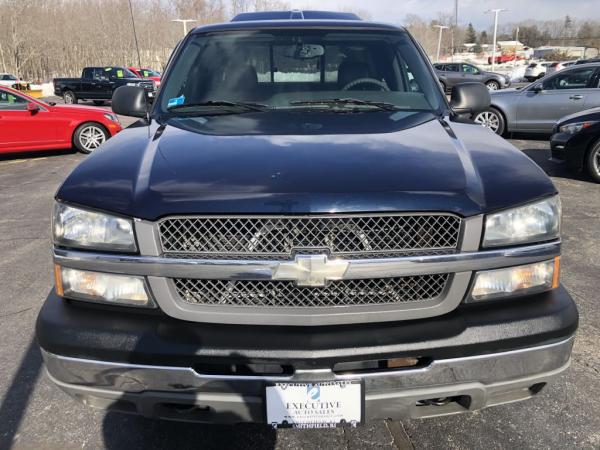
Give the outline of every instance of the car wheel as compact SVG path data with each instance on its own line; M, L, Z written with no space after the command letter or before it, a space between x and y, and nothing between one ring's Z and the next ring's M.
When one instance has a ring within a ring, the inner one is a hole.
M444 93L447 93L448 92L446 84L442 81L440 79L440 84Z
M541 79L545 77L546 73L540 73L537 78L537 80Z
M110 137L106 129L101 124L93 122L86 122L79 126L74 133L73 142L76 148L81 152L87 154L91 153L96 149Z
M595 182L600 183L600 140L591 148L587 155L586 162L586 167L589 174Z
M492 130L492 131L500 136L504 134L505 130L505 121L503 116L501 112L494 108L490 108L489 110L481 112L474 117L474 122Z
M491 91L495 91L500 89L500 85L497 81L491 80L486 83L487 88Z
M78 100L75 94L71 91L66 91L63 93L63 97L65 104L75 104L79 101Z
M105 101L101 100L95 100L93 101L94 105L99 106L103 106L105 103Z

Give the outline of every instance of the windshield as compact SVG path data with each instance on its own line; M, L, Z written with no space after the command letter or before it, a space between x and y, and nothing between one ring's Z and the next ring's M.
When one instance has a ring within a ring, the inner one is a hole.
M142 69L141 72L142 76L145 77L160 77L160 73L157 72L151 69Z
M194 110L206 112L218 108L231 108L232 104L246 106L238 111L258 111L257 105L264 109L350 109L394 110L436 112L445 107L444 99L424 59L407 33L400 31L353 31L310 29L294 30L264 30L252 32L224 32L191 36L163 83L155 111L171 116L184 115Z

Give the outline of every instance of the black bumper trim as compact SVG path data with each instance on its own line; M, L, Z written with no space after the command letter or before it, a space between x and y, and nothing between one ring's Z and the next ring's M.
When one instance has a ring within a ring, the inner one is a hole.
M444 359L505 351L554 342L568 338L577 330L578 311L569 294L562 287L554 291L508 301L477 305L463 305L451 313L439 317L410 321L372 324L317 327L252 326L208 324L182 321L161 314L144 314L136 311L99 309L65 301L51 292L40 312L36 327L38 342L45 351L61 356L137 364L186 366L203 361L235 363L253 361L258 362L275 361L291 363L296 369L327 368L337 362L399 356L417 356Z

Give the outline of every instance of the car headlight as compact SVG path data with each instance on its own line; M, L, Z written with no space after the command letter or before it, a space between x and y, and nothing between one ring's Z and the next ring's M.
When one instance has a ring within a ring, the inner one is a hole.
M560 233L561 217L561 206L560 199L558 195L546 199L486 216L483 247L495 247L534 242L540 242L558 238Z
M599 123L596 121L586 121L584 122L572 123L564 125L559 128L559 132L564 133L570 134L574 134L577 133L586 128L588 128L597 123Z
M145 281L143 277L128 276L73 269L55 265L55 281L56 291L59 296L74 299L111 304L144 307L154 307L155 305L148 293Z
M63 246L90 249L96 249L114 251L133 252L137 251L133 228L133 222L129 219L119 217L103 213L81 209L56 202L53 217L53 235L55 244Z
M110 113L106 113L105 115L104 113L104 117L109 120L116 123L119 123L119 121L118 117L114 114Z
M559 282L560 262L560 258L556 256L553 260L537 263L501 269L478 272L475 277L475 281L472 288L469 302L487 300L505 297L512 297L542 292L558 287Z

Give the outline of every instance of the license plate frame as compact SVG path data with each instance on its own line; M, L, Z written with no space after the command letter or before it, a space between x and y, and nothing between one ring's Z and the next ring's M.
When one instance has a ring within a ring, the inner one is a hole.
M311 429L349 427L356 427L364 423L365 409L365 388L363 379L350 379L348 380L316 381L312 382L277 382L268 384L264 389L264 415L267 424L274 428L302 428ZM298 406L317 406L314 411L310 408L287 408L284 402L290 402ZM331 411L328 415L324 410Z

